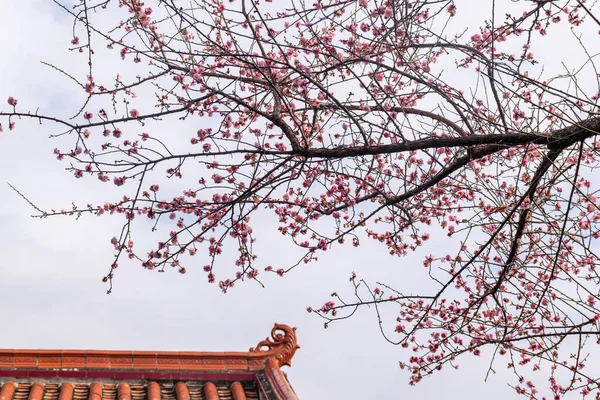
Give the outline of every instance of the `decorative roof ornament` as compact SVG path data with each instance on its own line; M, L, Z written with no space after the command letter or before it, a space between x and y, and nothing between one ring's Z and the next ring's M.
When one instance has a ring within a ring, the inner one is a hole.
M297 343L296 329L284 324L278 324L276 323L271 331L271 338L267 338L259 342L255 348L250 348L249 353L260 353L261 356L268 356L275 357L279 367L284 366L291 366L291 360L295 353L300 347Z

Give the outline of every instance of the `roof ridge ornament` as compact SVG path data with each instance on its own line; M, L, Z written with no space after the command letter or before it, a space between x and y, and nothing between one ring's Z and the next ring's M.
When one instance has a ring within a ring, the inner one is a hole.
M260 353L266 356L274 356L277 362L279 367L284 366L291 366L291 360L295 353L300 347L297 343L296 328L283 324L278 324L276 323L271 331L271 338L267 338L259 342L256 347L248 349L250 353Z

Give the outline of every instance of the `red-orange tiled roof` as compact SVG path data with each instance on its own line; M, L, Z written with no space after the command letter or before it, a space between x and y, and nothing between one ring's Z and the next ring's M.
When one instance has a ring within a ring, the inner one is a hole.
M10 381L3 384L0 393L0 398L4 400L131 400L139 399L159 400L198 400L202 399L211 400L248 400L259 399L259 392L256 384L235 382L231 383L195 382L178 382L173 385L152 381L146 384L142 383L102 383L97 381L90 383L65 382L61 383L46 383L39 381L32 383L25 382L17 383Z
M247 352L167 352L133 351L51 350L0 350L0 400L202 400L285 399L298 400L280 367L289 364L297 348L295 328L276 324L272 330L271 337L264 340Z

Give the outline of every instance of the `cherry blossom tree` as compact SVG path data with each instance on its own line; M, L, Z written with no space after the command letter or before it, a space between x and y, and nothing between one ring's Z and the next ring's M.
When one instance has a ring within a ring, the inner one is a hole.
M406 349L400 367L409 371L411 385L445 366L457 368L462 356L479 356L489 348L490 368L506 363L516 374L515 391L532 399L561 399L569 393L600 398L600 371L591 364L590 353L600 341L600 281L596 240L600 235L599 179L593 177L600 158L600 80L591 43L597 43L600 24L591 1L573 0L504 2L485 0L486 15L471 11L472 2L445 0L228 0L155 1L121 0L82 0L72 4L56 3L74 18L73 35L65 47L82 55L81 66L51 65L58 77L81 88L85 100L71 118L37 111L35 101L11 93L1 113L4 131L18 129L19 120L30 118L55 129L61 144L53 153L77 179L93 178L122 189L122 199L61 210L39 210L39 217L117 214L124 220L122 230L113 237L114 259L105 278L110 291L119 263L131 258L150 270L197 268L198 259L208 278L226 292L240 281L259 281L259 275L270 272L293 279L292 269L317 261L318 255L335 247L360 246L367 241L378 241L382 251L401 258L423 248L428 254L421 264L405 268L426 268L431 281L423 292L404 292L384 283L369 283L352 274L353 301L335 294L322 307L308 308L329 323L352 316L359 307L373 307L383 324L382 308L392 309L397 322L394 332L382 331L388 340ZM278 234L302 251L301 255L273 266L261 264L253 231L267 213L276 216ZM580 59L560 60L561 44L552 33L572 35L580 46ZM134 233L148 228L160 236L153 248L134 246ZM451 252L427 244L433 235L447 237ZM118 74L125 66L135 74Z

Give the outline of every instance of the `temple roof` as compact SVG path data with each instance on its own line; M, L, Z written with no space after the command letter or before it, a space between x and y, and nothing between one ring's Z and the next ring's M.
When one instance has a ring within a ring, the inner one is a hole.
M257 399L298 400L280 367L289 364L297 348L295 329L285 325L276 324L271 331L271 337L261 341L247 352L191 352L135 351L61 350L0 350L0 400L230 400Z

